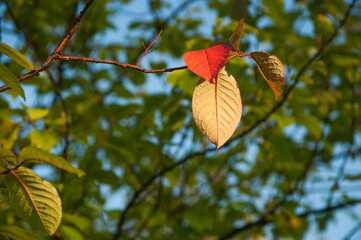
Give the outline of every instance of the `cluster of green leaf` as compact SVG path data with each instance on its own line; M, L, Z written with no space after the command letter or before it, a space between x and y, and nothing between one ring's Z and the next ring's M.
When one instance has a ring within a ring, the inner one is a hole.
M21 83L28 101L21 105L13 89L0 93L0 142L2 155L0 186L0 232L4 239L45 239L51 231L39 223L39 215L28 215L37 205L29 206L29 194L21 195L25 188L19 185L19 178L29 185L28 191L45 190L39 201L48 194L59 195L62 203L62 219L52 238L61 239L224 239L237 235L240 239L284 238L302 239L316 221L320 231L324 231L335 216L335 210L356 203L353 192L343 188L344 182L357 183L361 178L360 172L343 170L342 166L350 164L356 165L360 162L361 102L361 43L361 11L359 3L353 7L346 22L342 23L350 1L312 1L296 0L292 6L287 5L287 1L210 0L202 3L203 9L190 0L184 2L156 0L146 1L107 0L94 1L79 24L73 37L62 53L75 56L92 57L136 64L144 50L142 40L147 47L162 28L163 33L152 46L152 52L144 57L140 66L152 68L173 67L186 52L208 48L220 42L226 41L236 27L239 19L244 18L245 24L240 47L245 52L260 50L271 52L285 64L286 78L284 90L288 90L295 80L300 79L285 100L274 101L274 95L254 63L250 69L247 59L230 59L226 68L236 79L242 97L243 117L229 144L216 152L192 120L192 95L199 78L187 69L155 75L115 66L78 62L54 61L47 71ZM35 67L40 66L59 43L85 3L75 0L32 1L5 0L0 3L5 8L3 25L13 27L13 35L22 40L16 43L7 43L29 58ZM42 152L41 161L61 168L39 168L38 162L29 162L17 167L25 153ZM2 55L2 64L16 76L27 73L19 64ZM80 178L64 171L63 158L86 174ZM308 187L321 184L323 190L316 207ZM307 66L302 76L297 77L303 66L326 43L323 53ZM139 9L132 10L131 6L148 5L140 18ZM332 42L327 42L341 22L342 26ZM327 170L332 173L331 178L324 179L319 172ZM107 41L107 37L113 31L119 41ZM161 91L150 93L154 84L160 84ZM58 214L55 222L59 223L59 208L52 207ZM282 105L270 114L276 104ZM123 18L130 20L128 25L123 23ZM307 217L316 213L314 220Z
M4 65L0 63L0 79L9 86L12 90L18 94L25 100L25 96L24 91L13 72L5 66ZM0 43L0 52L6 55L13 60L18 64L23 67L30 71L33 70L34 67L30 61L24 56L20 53L11 47L4 43Z
M0 189L0 207L2 211L7 211L11 208L12 211L30 225L33 229L39 229L49 234L53 234L59 227L62 217L62 206L60 197L57 191L53 185L40 177L30 169L22 166L27 162L40 163L47 163L70 172L78 174L79 176L84 175L84 172L75 168L63 158L33 147L24 147L18 157L9 150L0 148L0 171L5 187ZM0 231L0 236L7 237L13 239L27 239L20 236L12 236L15 234L28 234L25 230L13 229L14 231L5 228L7 226L1 226L6 230Z

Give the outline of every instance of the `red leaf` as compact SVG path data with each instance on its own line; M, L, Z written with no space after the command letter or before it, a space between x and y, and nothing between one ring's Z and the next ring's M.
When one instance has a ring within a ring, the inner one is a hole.
M200 50L196 51L191 51L184 54L183 58L188 68L194 73L211 83L214 83L213 79L224 66L228 57L232 50L229 46L223 44L221 45L216 45L210 48Z

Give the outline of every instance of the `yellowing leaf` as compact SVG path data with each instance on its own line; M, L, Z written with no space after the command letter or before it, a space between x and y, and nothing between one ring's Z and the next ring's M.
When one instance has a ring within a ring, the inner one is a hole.
M202 133L207 135L207 139L216 145L217 149L225 143L231 136L237 127L242 115L242 109L241 96L236 81L233 76L229 75L223 67L219 73L216 80L216 84L212 84L202 79L198 83L193 94L192 106L193 116L198 127L202 132Z
M49 111L48 109L37 108L29 109L31 108L27 109L28 112L30 116L30 119L33 121L35 121L48 115Z
M1 52L5 54L17 63L25 68L30 71L34 69L34 67L32 63L23 55L19 52L8 45L4 43L0 43L0 52Z
M281 95L283 90L281 88L282 85L284 85L285 77L285 70L283 65L281 61L274 55L264 52L252 52L250 55L256 62L259 70L268 83L275 95L276 100Z

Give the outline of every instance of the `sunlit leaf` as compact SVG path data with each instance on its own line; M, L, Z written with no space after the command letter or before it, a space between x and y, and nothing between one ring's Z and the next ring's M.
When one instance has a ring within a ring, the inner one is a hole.
M8 45L4 43L0 43L0 52L4 53L5 54L17 63L25 68L30 71L34 69L34 67L33 65L26 57L16 50Z
M252 52L250 55L256 62L259 70L268 83L275 95L276 101L280 95L281 95L283 90L281 88L282 85L284 85L285 77L285 70L283 65L281 61L274 55L264 52Z
M77 174L79 177L85 174L83 171L72 166L69 162L62 158L58 156L36 148L32 147L24 147L20 153L19 157L19 161L24 162L22 161L39 162L43 162L73 173Z
M12 170L10 173L3 176L5 185L9 192L9 202L17 215L21 217L33 228L43 230L50 234L54 234L60 223L62 215L62 204L58 193L54 186L47 181L42 179L30 169L22 167L20 167L15 170Z
M183 58L188 68L194 73L211 83L214 83L213 79L224 66L229 55L232 51L230 47L226 45L222 44L221 45L217 45L210 48L200 50L196 51L191 51L184 54Z
M12 89L18 94L25 100L25 94L23 89L17 79L15 75L5 66L1 64L0 65L0 79L2 80Z
M49 110L48 109L38 108L32 108L27 109L27 110L30 116L30 119L33 121L35 121L46 116L49 112Z
M231 46L233 51L239 52L240 51L239 46L242 34L244 21L243 18L238 22L238 24L236 28L229 39L230 40L228 40Z
M212 84L202 79L199 81L194 91L192 104L193 114L196 124L203 134L206 134L209 141L215 144L218 148L224 144L231 136L237 127L242 115L242 106L240 94L236 80L226 72L224 67L217 76L216 84Z

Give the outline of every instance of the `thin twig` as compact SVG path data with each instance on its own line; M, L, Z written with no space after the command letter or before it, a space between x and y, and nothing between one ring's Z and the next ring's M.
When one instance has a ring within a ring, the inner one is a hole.
M146 56L149 49L152 45L158 38L159 37L163 30L162 29L159 33L151 43L145 50L145 51L142 56L138 62L136 66L139 66L140 64L140 63L144 57L145 56ZM143 42L142 41L143 47L145 47Z
M333 182L327 202L329 206L333 204L332 203L334 196L335 189L337 189L344 175L344 172L349 159L351 156L352 149L354 142L354 134L356 126L356 109L354 108L356 100L357 95L356 97L355 87L353 83L350 83L351 92L352 96L350 104L351 108L351 117L350 136L350 140L349 138L350 145L346 155L344 157L339 167L337 175L334 177ZM349 155L350 157L347 156Z
M307 217L311 215L326 213L332 211L350 206L357 205L361 203L361 199L356 199L358 200L354 200L346 202L333 206L327 207L320 209L316 209L303 212L295 215L299 217ZM244 231L256 226L260 227L272 222L272 218L269 218L268 216L264 216L259 219L253 222L245 224L243 227L233 229L233 231L232 231L220 238L220 240L223 240L228 239L234 236L240 232Z
M359 221L346 235L343 240L351 240L351 239L355 234L361 230L361 221Z

